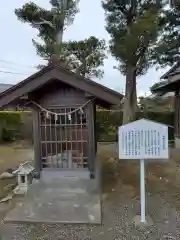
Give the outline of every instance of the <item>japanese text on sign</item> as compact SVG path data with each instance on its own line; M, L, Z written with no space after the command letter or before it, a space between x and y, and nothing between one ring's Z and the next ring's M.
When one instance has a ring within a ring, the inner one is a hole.
M145 158L143 159L152 158L168 158L168 128L167 126L152 122L148 120L142 119L129 124L123 126L119 128L119 157L123 159L136 159Z

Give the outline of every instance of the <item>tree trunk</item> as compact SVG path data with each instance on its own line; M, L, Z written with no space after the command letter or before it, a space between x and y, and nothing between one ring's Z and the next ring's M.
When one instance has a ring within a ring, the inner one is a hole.
M124 103L123 120L123 124L126 124L130 122L135 120L136 116L137 104L137 100L136 83L136 74L135 67L131 66L127 66L126 81L125 98Z

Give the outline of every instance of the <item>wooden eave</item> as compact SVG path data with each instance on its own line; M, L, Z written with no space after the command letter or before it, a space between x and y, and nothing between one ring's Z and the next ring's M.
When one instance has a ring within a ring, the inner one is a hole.
M51 64L17 84L8 89L0 94L0 108L1 108L19 99L24 95L34 91L35 90L42 87L45 84L55 79L81 90L95 97L98 101L108 105L115 105L119 104L123 97L123 95L91 80L83 77L78 74L72 72L68 70L64 67L54 63Z
M178 72L176 71L178 67L179 69L180 65L180 61L177 62L177 63L164 74L162 75L160 79L166 79L170 76L176 75L176 74L180 73L178 70Z
M180 89L180 79L172 82L170 82L170 81L166 83L161 86L157 87L158 88L153 89L153 93L162 93L175 92Z

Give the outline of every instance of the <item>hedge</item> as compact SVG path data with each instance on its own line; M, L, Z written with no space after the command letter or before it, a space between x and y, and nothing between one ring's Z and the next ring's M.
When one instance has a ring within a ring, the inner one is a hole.
M10 141L15 140L16 136L16 134L18 131L19 127L21 123L21 114L19 112L11 111L0 111L0 137L1 141Z
M19 138L23 139L26 138L33 139L32 132L32 117L31 112L25 111L18 112L16 111L0 111L0 141L11 141ZM99 141L112 142L117 141L117 131L118 127L122 124L122 119L123 113L119 111L107 111L97 110L96 119L96 132L97 140ZM158 113L156 112L148 112L144 113L139 111L137 114L137 120L144 117L148 119L166 124L170 126L173 126L174 118L174 114L171 112ZM173 128L171 127L169 129L169 139L173 139Z
M0 111L0 141L13 141L17 139L24 139L25 131L30 128L31 128L32 122L32 117L31 112L27 111ZM28 138L32 138L32 130L30 129L30 134L28 137ZM29 118L30 122L28 120Z
M120 111L97 111L96 126L96 134L98 141L104 141L108 142L117 141L117 133L118 127L122 125L122 121L123 113ZM170 112L159 113L155 112L148 112L144 113L142 112L138 112L137 115L137 119L145 118L158 122L166 124L169 126L169 140L173 139L173 133L174 117L174 113Z

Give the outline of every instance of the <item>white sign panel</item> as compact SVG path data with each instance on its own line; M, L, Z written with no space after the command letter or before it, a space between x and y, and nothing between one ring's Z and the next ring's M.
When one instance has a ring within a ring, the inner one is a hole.
M166 159L169 157L168 150L168 126L148 120L144 119L142 119L119 127L119 158L122 159Z

